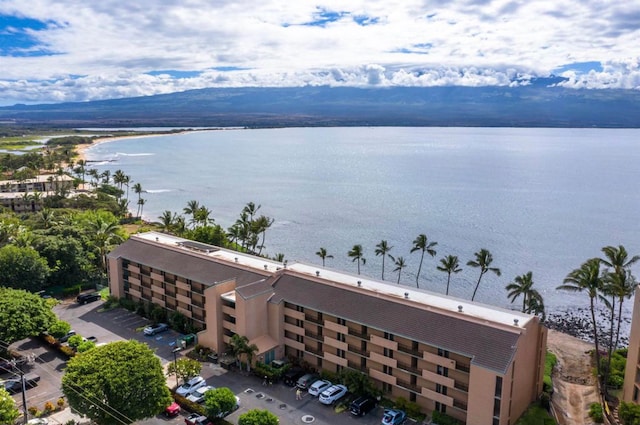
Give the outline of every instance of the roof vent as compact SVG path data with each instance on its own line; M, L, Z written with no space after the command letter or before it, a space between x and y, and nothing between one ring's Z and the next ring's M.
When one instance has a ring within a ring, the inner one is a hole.
M320 271L317 271L315 272L317 277L319 277L320 273Z
M268 266L266 263L264 266L265 271L266 270L268 270Z
M361 287L362 283L359 279L357 282L358 287Z
M520 320L516 318L512 321L514 322L514 326L518 326L519 321Z
M458 312L461 312L459 313L463 312L463 307L462 305L458 305Z
M237 264L238 262L238 257L235 257L234 259Z
M407 299L409 298L409 293L407 292L404 293L404 298Z
M159 237L155 237L156 242L160 241L159 240Z

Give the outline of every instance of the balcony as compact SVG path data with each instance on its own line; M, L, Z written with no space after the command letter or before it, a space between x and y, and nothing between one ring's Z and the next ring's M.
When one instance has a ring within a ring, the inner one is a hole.
M468 392L469 389L468 386L457 381L455 381L454 386L454 388L464 392Z
M394 341L387 339L381 337L376 335L370 335L370 342L378 346L390 349L395 351L398 347L398 343Z
M155 272L151 272L150 275L150 277L154 280L161 282L165 279L164 278L161 274Z
M329 329L338 333L347 334L348 332L348 328L347 326L338 324L338 323L327 320L325 320L324 323L324 328Z
M467 409L467 403L457 400L454 399L453 402L453 407L454 407L458 409L466 411Z
M412 349L411 347L399 344L397 350L404 353L411 355L415 357L420 357L420 359L423 355L421 351Z
M296 341L296 340L289 338L285 337L284 340L285 345L292 348L297 350L304 351L305 349L304 343Z
M348 365L348 360L345 358L340 357L334 354L328 353L324 353L324 360L328 361L340 366L347 367Z
M346 351L348 350L348 346L346 342L344 342L337 340L337 339L326 336L324 336L324 343L329 346L336 348L340 350Z
M425 369L423 369L421 373L423 378L429 381L434 383L443 385L447 387L454 387L455 383L454 379L435 373Z
M323 351L319 349L310 347L309 346L305 346L304 349L304 351L319 357L323 357Z
M348 335L356 337L360 339L367 340L369 339L369 335L365 333L362 333L354 329L350 328L348 330Z
M353 362L349 360L347 366L352 369L359 371L367 375L369 374L368 369L367 367L362 367L360 363Z
M305 316L304 312L297 311L290 308L285 307L284 310L285 318L286 316L299 320L304 320Z
M398 362L397 364L397 368L405 371L415 375L421 375L421 370L404 363Z
M190 291L191 289L189 284L185 282L177 280L176 283L177 288L184 289L182 290Z
M373 361L390 367L395 368L397 367L397 360L390 358L378 353L374 352L370 352L370 354L369 358Z
M436 354L425 351L423 354L423 359L434 364L438 365L452 369L456 369L456 362L453 360L445 357L439 356Z
M358 348L352 345L348 345L348 352L354 353L364 357L369 357L370 353L367 351L360 348Z
M320 334L308 331L306 331L302 334L306 337L317 341L322 342L324 341L324 337L321 335Z
M455 369L462 372L466 373L470 373L470 367L462 364L457 363Z
M422 389L422 388L418 386L405 381L399 380L399 378L396 382L396 385L400 387L404 388L415 393L420 394Z
M322 319L320 318L308 315L304 317L304 321L320 325L324 324L323 323Z
M176 299L180 302L185 303L183 304L189 305L191 304L191 300L190 297L178 293L176 296Z
M294 334L296 335L305 336L305 334L304 329L289 323L284 323L284 330Z

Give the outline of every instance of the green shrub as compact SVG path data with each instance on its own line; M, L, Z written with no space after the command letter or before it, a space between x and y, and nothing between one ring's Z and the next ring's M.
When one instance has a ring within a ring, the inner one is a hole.
M63 354L69 358L75 357L76 353L71 347L63 345L58 345L57 349Z
M82 290L82 285L78 284L76 285L75 285L63 288L62 292L64 297L74 296L80 294Z
M557 363L557 357L551 352L547 350L545 360L545 366L543 380L543 391L552 394L553 392L553 387L552 380L551 376L553 369Z
M130 311L135 311L137 306L136 302L132 300L125 298L120 298L119 301L119 305L124 308Z
M539 401L540 407L545 408L543 409L549 410L550 408L551 394L548 392L544 392L539 396Z
M439 412L435 410L432 414L432 420L433 422L438 424L439 425L459 425L462 423L460 422L454 418L444 413Z
M411 402L406 399L402 397L398 397L395 402L394 406L398 409L403 410L407 413L408 416L415 419L421 416L424 416L421 411L420 407L417 403Z
M192 402L185 397L182 396L175 393L172 394L176 403L180 405L182 409L192 413L197 413L201 415L205 415L205 411L204 406L196 403Z
M603 423L604 421L603 409L601 404L599 403L592 403L590 406L588 415L594 422L599 423Z
M624 425L635 425L640 422L640 405L633 403L629 403L622 401L619 407L618 414Z

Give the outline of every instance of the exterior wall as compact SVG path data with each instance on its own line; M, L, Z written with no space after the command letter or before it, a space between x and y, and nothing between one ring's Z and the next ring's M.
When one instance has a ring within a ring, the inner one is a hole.
M122 267L122 262L116 258L112 258L108 257L107 259L108 277L110 293L113 296L120 298L124 297L124 285Z
M487 425L493 423L493 412L495 397L495 386L497 374L489 370L477 367L472 365L470 374L469 393L468 416L467 425ZM503 383L503 394L505 392Z
M629 402L640 403L640 313L640 286L636 288L635 293L629 342L626 367L624 379L623 393L622 397L624 401Z
M205 290L205 294L207 303L206 325L206 329L198 333L198 338L200 343L220 353L224 352L225 346L225 340L231 337L225 338L225 327L228 328L234 324L225 319L225 314L232 316L235 320L235 306L231 306L222 299L221 295L235 289L236 285L236 280L229 280L210 287Z

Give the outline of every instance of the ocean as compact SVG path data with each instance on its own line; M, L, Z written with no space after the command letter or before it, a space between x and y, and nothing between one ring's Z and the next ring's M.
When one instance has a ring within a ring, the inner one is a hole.
M504 289L516 276L532 271L536 288L542 293L548 311L567 311L588 305L587 294L572 294L555 290L569 272L591 257L600 256L602 246L623 244L631 255L640 253L640 228L638 224L640 167L640 129L425 128L353 127L343 128L231 129L117 140L92 146L85 156L98 171L120 169L143 186L144 218L155 222L165 209L181 213L189 200L196 200L211 210L216 222L226 229L233 224L248 201L262 206L258 212L276 220L266 235L264 253L271 256L284 252L286 260L322 264L316 252L322 246L335 258L326 260L328 267L356 274L356 265L346 254L356 244L362 244L366 261L360 273L380 280L382 260L374 254L376 244L384 239L392 246L391 255L404 257L407 264L400 277L401 284L415 287L420 254L410 252L414 238L423 233L437 243L435 258L426 255L418 286L444 294L447 274L435 269L440 257L458 255L463 271L451 277L450 295L470 300L479 271L466 265L482 247L489 250L503 275L485 274L475 300L507 308L519 308L521 300L511 305ZM391 261L386 260L385 279L396 285L398 275ZM136 210L136 194L130 193L131 209ZM626 315L633 304L628 301Z

